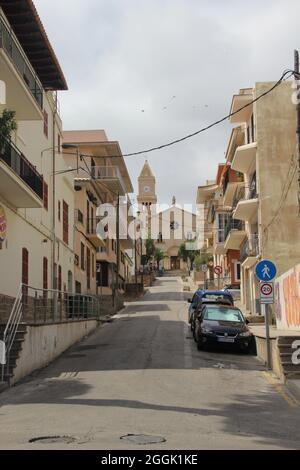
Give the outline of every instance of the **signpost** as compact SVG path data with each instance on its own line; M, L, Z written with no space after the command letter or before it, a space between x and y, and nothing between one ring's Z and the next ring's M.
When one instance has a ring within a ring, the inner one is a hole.
M222 275L223 271L223 270L222 266L216 266L214 269L215 274L218 276L218 290L220 290L220 276Z
M263 260L257 264L256 269L256 275L260 281L260 300L262 307L262 312L265 317L266 331L267 355L267 366L270 371L272 362L271 354L270 335L270 323L269 312L266 307L266 305L274 304L274 285L272 281L275 279L277 273L277 269L275 265L272 261L268 260Z

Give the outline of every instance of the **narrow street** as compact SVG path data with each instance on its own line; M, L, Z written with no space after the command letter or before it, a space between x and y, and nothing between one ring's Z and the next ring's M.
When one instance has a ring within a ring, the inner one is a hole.
M139 301L131 304L113 320L88 338L75 346L47 368L31 377L16 387L0 395L0 448L25 449L229 449L299 448L300 409L297 403L288 395L283 386L271 384L257 358L243 354L220 352L198 352L187 325L187 294L182 292L181 279L166 277L157 280L155 286ZM119 438L129 434L141 434L164 437L165 443L139 446ZM32 439L49 436L74 437L74 442L46 444L42 442L28 443Z

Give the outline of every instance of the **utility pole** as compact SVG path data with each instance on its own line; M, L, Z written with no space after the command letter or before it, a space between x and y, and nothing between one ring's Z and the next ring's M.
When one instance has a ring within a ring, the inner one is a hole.
M117 255L116 269L115 292L115 296L114 303L115 313L117 313L118 309L118 298L119 282L120 260L120 197L119 192L117 196L116 219L116 234L117 252L116 257Z
M297 143L296 148L297 148L298 170L298 213L300 218L300 102L299 98L300 88L299 79L300 81L299 60L299 51L295 49L294 54L294 70L295 74L294 76L296 81L297 99L296 111L297 127L296 133L297 137Z

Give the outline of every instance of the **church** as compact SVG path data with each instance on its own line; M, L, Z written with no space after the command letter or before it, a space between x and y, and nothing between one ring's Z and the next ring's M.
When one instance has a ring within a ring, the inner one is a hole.
M187 210L185 206L176 205L176 199L174 196L170 205L159 204L156 192L156 179L152 171L148 161L146 161L138 179L138 193L137 200L140 213L147 213L147 230L151 237L154 241L156 249L160 249L164 253L165 257L161 264L165 271L187 271L189 268L186 262L179 257L179 248L184 243L187 249L195 249L195 240L197 237L197 217L191 210Z

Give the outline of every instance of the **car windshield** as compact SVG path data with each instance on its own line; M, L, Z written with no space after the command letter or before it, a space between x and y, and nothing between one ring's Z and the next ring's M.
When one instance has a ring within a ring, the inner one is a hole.
M213 321L220 321L231 322L244 323L244 319L241 312L239 310L227 308L228 307L211 308L207 307L205 311L204 319L206 320Z

